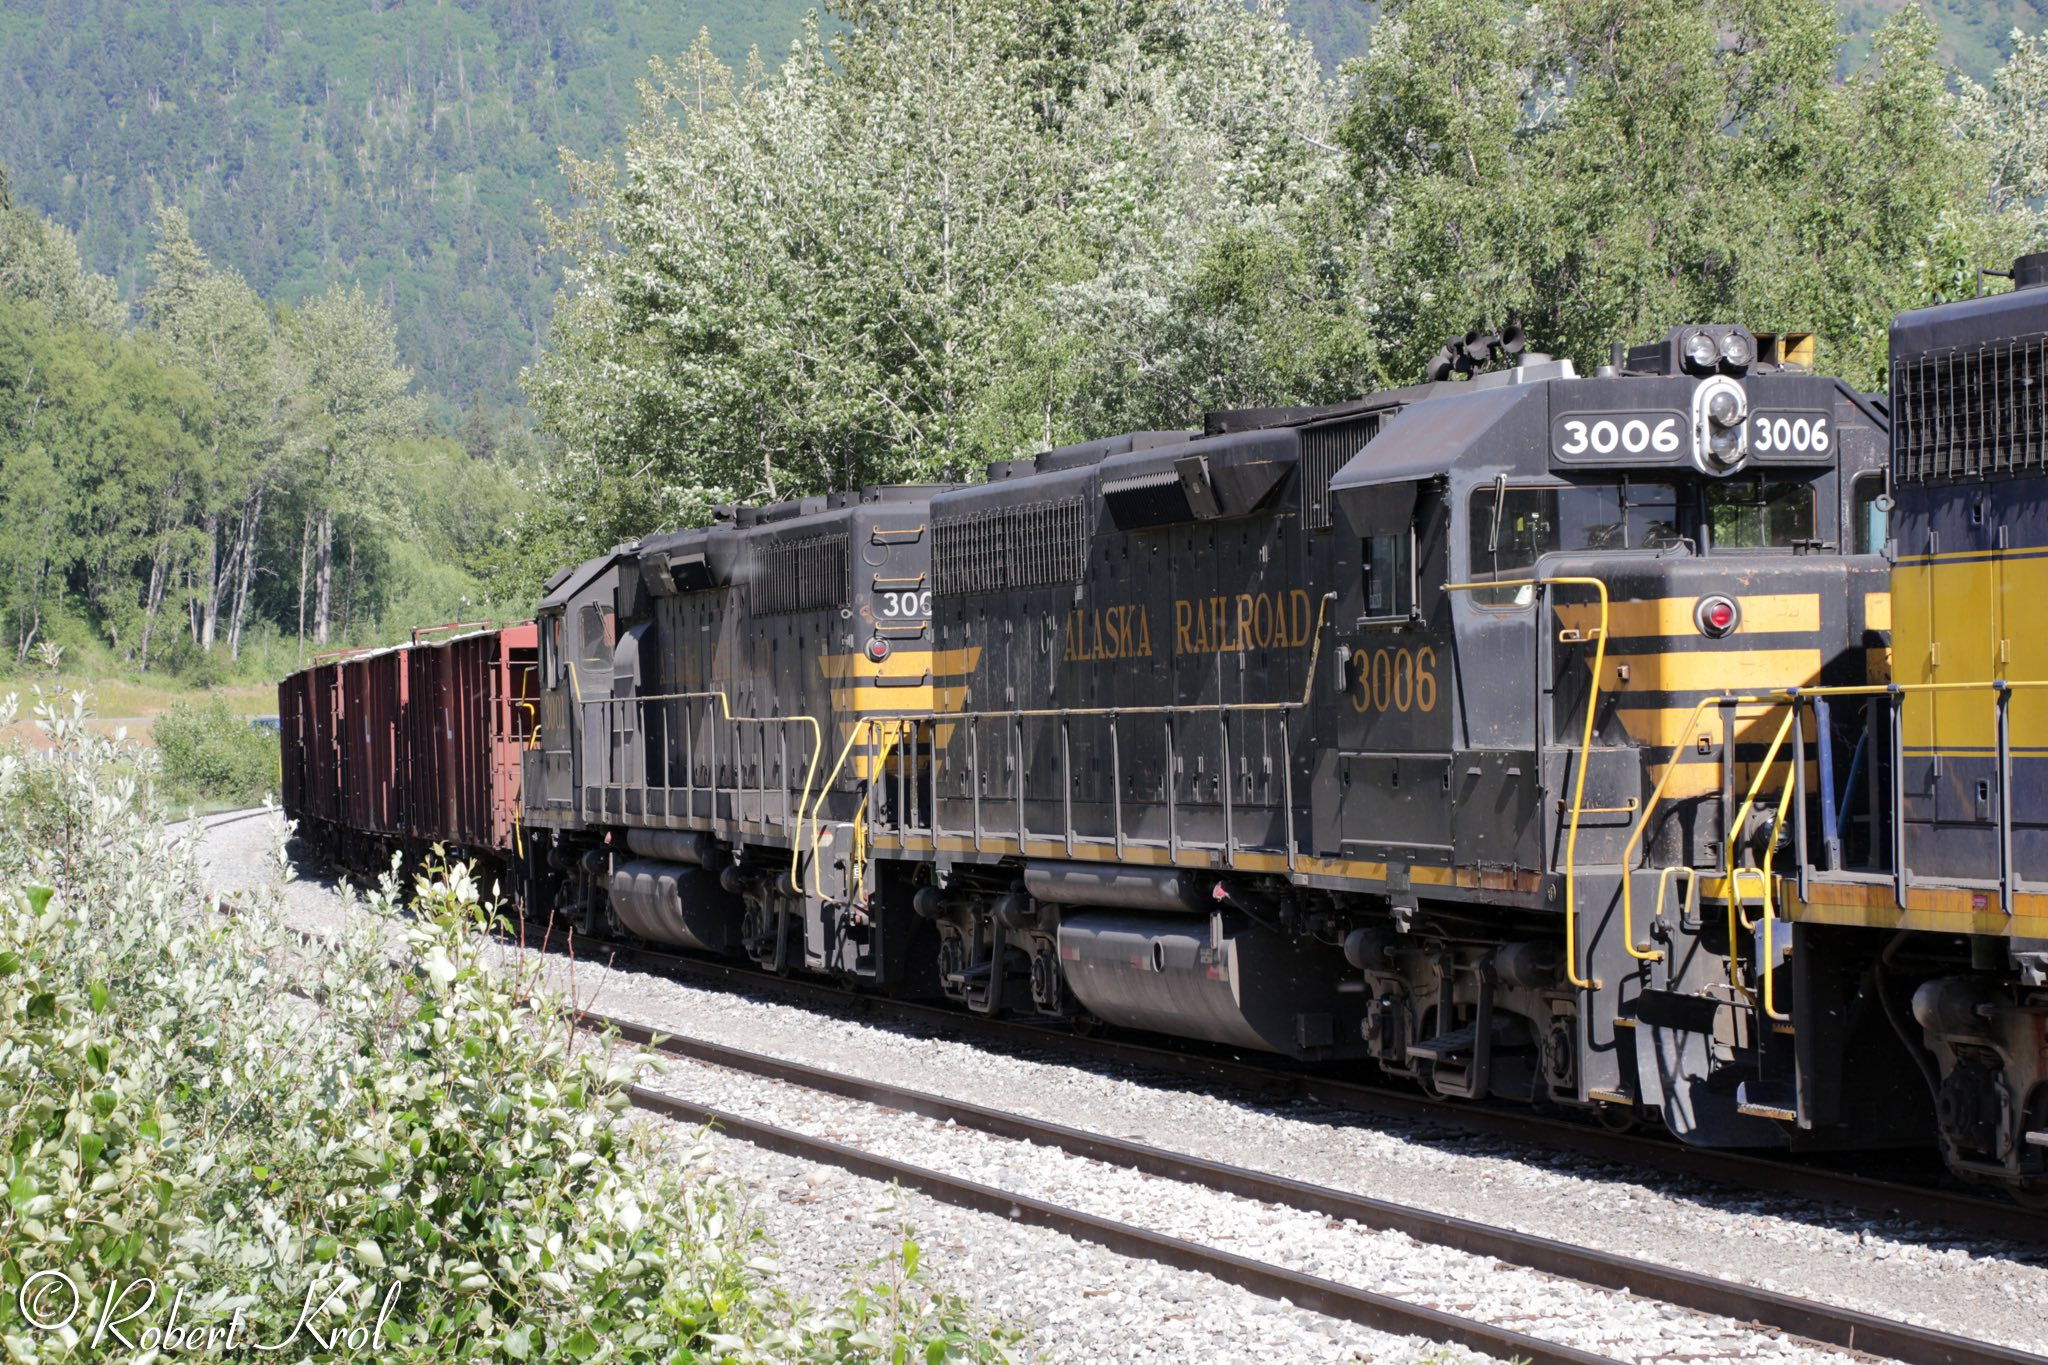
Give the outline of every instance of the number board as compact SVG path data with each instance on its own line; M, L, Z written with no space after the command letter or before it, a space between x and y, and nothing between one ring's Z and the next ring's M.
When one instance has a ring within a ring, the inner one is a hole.
M1748 420L1745 426L1749 453L1771 460L1829 460L1833 457L1834 435L1832 415L1820 412L1771 410L1756 412Z
M1567 463L1667 463L1689 443L1690 417L1670 410L1637 410L1622 412L1577 412L1565 414L1552 422L1551 447L1557 460Z

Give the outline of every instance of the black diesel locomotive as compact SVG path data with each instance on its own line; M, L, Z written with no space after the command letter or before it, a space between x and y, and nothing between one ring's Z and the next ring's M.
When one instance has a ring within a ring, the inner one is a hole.
M1725 798L1768 758L1768 714L1686 724L1708 694L1862 681L1886 581L1875 513L1884 487L1885 423L1867 399L1799 365L1806 342L1725 327L1685 329L1588 379L1544 358L1326 408L1215 413L1202 433L1140 432L994 467L977 486L873 489L734 513L725 523L628 546L563 575L540 606L541 730L525 776L525 825L543 871L531 904L614 919L646 938L955 998L970 1008L1068 1014L1305 1058L1371 1058L1446 1095L1651 1106L1681 1133L1709 1141L1820 1141L1861 1129L1844 1114L1811 1129L1755 1114L1729 1067L1764 1086L1794 1065L1774 1032L1721 1030L1721 1005L1690 983L1730 984L1725 919L1705 913L1739 805ZM1652 788L1684 753L1640 848L1657 865L1696 870L1638 928L1664 934L1673 971L1638 974L1623 941L1622 868ZM1838 1029L1816 1064L1839 1069L1862 1036Z
M873 488L724 513L716 524L624 546L555 577L538 609L538 726L526 742L518 861L526 913L993 1012L1063 1016L1308 1060L1371 1062L1445 1097L1523 1101L1653 1119L1697 1144L1812 1149L1943 1144L1957 1169L2040 1191L2048 1113L2040 1050L2043 905L2009 866L1990 892L1936 888L1911 872L1932 828L1991 826L1979 844L2030 850L2039 830L2004 795L2018 758L1996 757L1988 806L1981 785L1938 801L1943 761L1922 712L1948 695L1890 681L1892 608L1886 402L1812 373L1810 338L1704 325L1625 352L1590 376L1536 354L1472 375L1498 341L1454 343L1427 383L1329 407L1216 412L1199 432L1138 432L993 466L975 485ZM2048 307L2003 299L1954 306L1954 327L2031 335L2035 403ZM1982 384L1914 388L1913 430L1948 429ZM1913 527L1939 497L1924 479L1901 506ZM1984 872L1966 858L1939 868L1955 887ZM2027 477L2048 481L2038 427Z

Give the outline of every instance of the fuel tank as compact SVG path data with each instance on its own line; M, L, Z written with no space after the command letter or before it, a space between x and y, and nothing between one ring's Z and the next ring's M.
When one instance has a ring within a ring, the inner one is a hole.
M640 857L615 866L609 888L613 912L626 929L647 941L724 954L738 952L743 901L723 889L717 874L700 867Z
M1326 1058L1362 1054L1360 1024L1366 997L1338 947L1300 943L1251 925L1212 936L1212 920L1086 911L1064 917L1057 933L1063 976L1074 997L1109 1024L1303 1058Z

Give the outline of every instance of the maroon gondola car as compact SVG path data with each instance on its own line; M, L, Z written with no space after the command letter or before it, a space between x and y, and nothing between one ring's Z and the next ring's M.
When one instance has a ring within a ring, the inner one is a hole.
M531 743L536 722L536 630L530 622L498 629L457 626L420 629L406 645L323 657L279 682L284 807L302 841L331 862L364 873L379 872L397 852L411 865L436 842L458 855L495 862L517 851L521 753Z

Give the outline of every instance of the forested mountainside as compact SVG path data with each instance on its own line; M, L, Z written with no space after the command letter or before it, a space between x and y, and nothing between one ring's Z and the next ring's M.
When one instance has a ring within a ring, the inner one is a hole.
M358 283L392 313L401 354L445 423L457 408L519 404L518 372L535 357L560 276L537 204L564 205L560 150L591 156L617 146L638 112L635 87L653 57L681 54L704 28L722 60L741 69L754 46L773 69L801 30L810 0L323 0L120 3L116 0L6 0L0 7L0 152L19 202L73 230L88 268L110 276L131 305L147 287L151 227L159 204L183 207L200 247L267 298L296 303L342 280ZM1976 80L1986 79L2010 27L2048 28L2048 0L1930 0L1947 55ZM1365 50L1375 7L1352 0L1295 0L1290 15L1328 67ZM1867 35L1903 0L1848 0L1843 19L1851 35Z
M342 279L357 283L393 313L402 355L428 394L448 405L515 403L519 369L533 358L560 272L541 250L546 235L536 201L561 204L560 149L592 154L616 145L637 111L635 85L653 55L681 53L707 27L722 55L737 62L757 43L772 66L800 29L803 4L640 0L460 0L436 4L379 0L136 4L107 0L10 0L0 12L0 145L19 201L74 230L88 268L111 276L129 301L147 289L151 228L160 203L183 207L201 247L266 297L295 303Z

